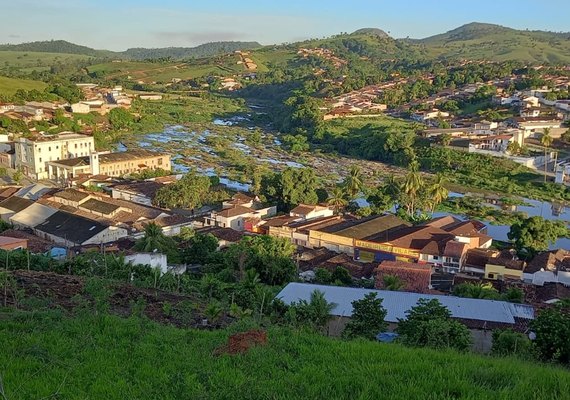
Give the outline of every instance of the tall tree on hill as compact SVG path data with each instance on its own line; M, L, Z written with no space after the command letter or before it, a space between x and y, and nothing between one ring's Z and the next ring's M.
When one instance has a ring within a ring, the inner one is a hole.
M541 144L544 148L544 163L545 161L544 168L544 182L548 181L547 180L547 166L548 168L547 152L548 148L552 145L553 141L553 137L550 134L550 128L545 128L540 139Z

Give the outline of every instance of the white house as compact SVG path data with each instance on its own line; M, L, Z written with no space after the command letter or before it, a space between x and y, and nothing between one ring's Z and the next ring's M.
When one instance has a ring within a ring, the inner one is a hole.
M323 206L317 205L312 205L300 204L296 207L290 211L290 216L298 218L304 220L309 220L315 218L325 217L332 216L334 212L330 207Z

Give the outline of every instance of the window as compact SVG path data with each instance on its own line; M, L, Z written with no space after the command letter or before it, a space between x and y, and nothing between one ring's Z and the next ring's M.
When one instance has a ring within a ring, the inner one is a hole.
M40 156L39 160L40 164L42 162L42 158Z
M433 256L434 261L435 260L439 260L439 256Z
M57 144L56 149L56 150L60 148L59 147Z
M77 143L75 143L75 149L79 148L78 147Z
M489 279L494 279L495 277L495 275L493 273L489 273L488 276Z
M158 165L162 165L163 161L162 157L161 159L160 157L158 160Z
M51 146L49 146L48 148L48 152L49 150L51 153L52 148L51 150Z

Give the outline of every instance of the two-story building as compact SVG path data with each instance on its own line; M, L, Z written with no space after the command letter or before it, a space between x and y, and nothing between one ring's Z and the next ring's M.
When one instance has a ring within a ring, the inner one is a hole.
M24 174L33 179L49 179L48 163L80 157L87 156L95 149L94 139L92 136L73 133L71 132L65 132L55 135L40 135L29 138L18 138L15 142L15 168L22 168Z

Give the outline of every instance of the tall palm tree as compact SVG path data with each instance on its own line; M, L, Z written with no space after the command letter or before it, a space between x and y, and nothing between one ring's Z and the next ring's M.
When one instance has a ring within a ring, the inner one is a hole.
M165 237L160 226L152 222L147 224L145 228L145 234L143 238L139 239L135 246L136 250L147 252L152 252L156 250L159 250L164 247L164 239Z
M363 186L363 182L361 170L357 165L353 165L350 169L349 174L344 181L344 185L351 199L354 199L358 193L362 190Z
M445 177L441 174L437 174L434 182L430 186L428 190L430 196L432 209L432 215L437 205L447 199L448 195L448 189L444 186L445 182Z
M337 213L348 205L348 201L346 197L346 193L343 187L337 186L332 190L327 200L327 205L332 206Z
M408 214L411 218L415 214L416 208L420 193L424 185L423 179L419 171L419 166L417 162L410 163L409 171L404 180L403 191L406 195L408 199L406 206Z
M393 275L384 275L383 278L384 289L390 291L398 291L404 288L404 284L400 278L400 277Z
M550 128L544 128L540 141L544 148L545 159L544 170L544 182L548 181L547 180L547 168L548 164L547 157L547 149L551 146L553 142L553 138L550 134Z

